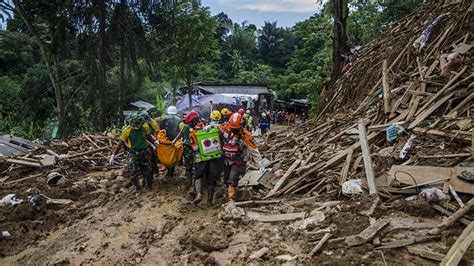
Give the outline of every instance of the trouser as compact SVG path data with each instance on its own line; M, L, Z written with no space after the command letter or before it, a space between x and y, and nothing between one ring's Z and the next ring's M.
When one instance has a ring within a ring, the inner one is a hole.
M143 178L143 184L146 186L151 187L152 183L153 173L149 157L149 153L148 149L143 149L145 150L131 151L128 153L127 166L130 177L132 183L136 189L140 189L139 181L139 177L142 176Z
M168 177L172 177L174 174L175 168L174 166L172 167L167 168L167 171L166 176Z
M224 165L224 183L226 186L230 186L237 187L239 180L245 173L246 169L246 165L245 163L241 164L231 163L227 163L225 164Z
M147 147L149 148L150 160L151 167L152 171L152 175L159 173L158 166L158 157L155 149L151 147Z
M187 182L188 187L191 188L193 184L193 177L195 170L195 163L194 151L191 146L185 144L184 149L184 163L186 172Z
M202 187L204 186L207 190L207 197L208 204L212 204L214 196L215 189L217 184L217 181L223 169L222 168L223 163L221 159L214 159L212 160L204 161L195 164L196 173L195 177L196 187L196 194L202 193Z

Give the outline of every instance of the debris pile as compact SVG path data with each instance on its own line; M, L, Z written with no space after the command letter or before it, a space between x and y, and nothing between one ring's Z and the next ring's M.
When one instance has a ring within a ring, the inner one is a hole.
M314 247L317 252L326 241L343 243L346 248L371 242L379 250L404 247L418 243L431 242L439 238L439 234L449 235L454 233L446 229L456 222L470 226L472 218L469 214L473 200L474 188L472 104L473 100L474 42L471 32L474 4L465 1L448 4L439 3L425 6L397 23L385 35L366 46L353 58L347 71L327 92L333 96L319 117L295 128L269 137L264 154L271 161L267 167L273 169L257 178L250 178L255 198L284 200L297 193L303 200L313 198L331 201L349 197L359 201L364 188L384 209L395 208L394 203L403 205L426 204L448 218L437 225L431 224L432 230L417 230L416 236L409 233L393 242L381 243L395 237L390 232L378 233L391 223L379 214L376 220L369 214L370 226L357 234L346 235L329 232L321 237L321 244ZM446 256L425 250L409 247L409 253L450 264L460 261L466 249L459 251L456 247L461 244L456 241ZM467 237L460 240L463 245L469 246L472 240ZM284 208L280 208L272 215L283 215ZM472 234L471 226L464 230L463 235ZM284 174L275 174L283 168ZM438 215L430 215L434 219L439 219ZM441 253L447 253L446 247Z
M4 185L14 184L25 180L38 178L49 179L51 173L57 173L71 178L87 172L97 170L121 168L124 164L119 164L115 166L108 166L108 156L117 143L112 134L88 134L84 133L70 139L66 142L55 140L46 147L41 145L25 147L24 154L15 156L0 156L0 168L2 175L0 182ZM123 157L123 152L118 158L119 162Z

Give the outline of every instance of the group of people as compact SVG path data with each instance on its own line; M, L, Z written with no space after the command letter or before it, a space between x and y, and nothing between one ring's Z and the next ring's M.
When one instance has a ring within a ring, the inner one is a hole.
M235 114L226 108L220 110L212 110L209 118L203 117L197 112L193 110L185 113L183 118L179 116L174 105L167 108L165 116L158 123L145 112L141 112L134 114L127 120L127 124L122 131L119 142L110 158L109 163L114 164L116 156L124 147L127 155L127 167L131 182L137 192L141 191L143 187L152 187L154 173L158 172L159 161L156 150L161 145L165 145L159 134L166 134L167 143L173 145L180 141L184 150L183 163L185 167L188 190L192 197L192 203L197 204L203 200L203 189L207 188L207 205L213 205L215 191L219 178L223 176L223 182L227 189L227 196L230 201L236 201L238 181L245 174L247 162L253 160L260 169L261 157L251 133L255 128L251 111L240 108ZM167 176L173 176L174 166L163 169ZM142 184L138 181L142 177Z

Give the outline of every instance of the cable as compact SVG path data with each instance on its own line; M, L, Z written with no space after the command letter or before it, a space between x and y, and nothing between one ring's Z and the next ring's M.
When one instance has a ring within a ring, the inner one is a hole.
M402 172L400 173L404 173L410 177L411 177L415 184L415 187L418 192L420 192L420 190L416 181L414 177L410 174L404 171L397 171L394 173L394 177L396 180L396 177L397 173Z

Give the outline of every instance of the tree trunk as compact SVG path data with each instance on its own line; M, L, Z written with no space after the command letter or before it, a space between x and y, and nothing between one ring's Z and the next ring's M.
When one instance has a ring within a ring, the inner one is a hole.
M344 62L344 57L342 56L348 54L349 48L347 42L346 26L348 14L348 7L347 0L333 0L333 15L334 19L333 36L333 49L332 64L331 79L331 83L335 82L339 75Z
M65 128L65 108L63 98L63 94L61 84L57 81L59 81L59 72L57 67L56 60L53 60L53 64L51 64L47 51L45 47L44 42L40 37L38 32L31 22L27 17L21 5L18 1L14 1L15 9L16 12L25 24L33 36L33 39L40 49L41 56L44 63L48 72L48 76L52 84L54 91L57 109L58 109L58 125L60 134L62 139L65 139L66 135Z
M192 109L192 83L191 79L188 79L187 82L187 88L189 100L189 108Z
M98 0L99 22L99 49L98 53L99 61L99 106L100 113L99 124L99 130L103 131L106 129L107 121L106 113L107 105L107 98L106 69L106 34L105 30L106 26L106 9L105 0Z
M119 78L119 83L118 104L118 118L119 124L121 124L123 113L124 103L125 87L126 83L125 72L125 46L123 43L120 47L119 54L119 61L120 63L119 72L120 77Z

